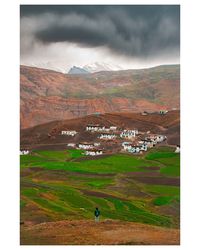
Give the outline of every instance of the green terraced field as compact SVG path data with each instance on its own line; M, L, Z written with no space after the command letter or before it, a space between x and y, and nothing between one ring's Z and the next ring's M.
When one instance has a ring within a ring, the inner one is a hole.
M171 149L167 147L164 147L159 150L161 151L152 150L152 152L148 153L146 157L146 159L151 160L153 160L159 163L163 164L164 167L161 169L161 173L170 176L180 176L180 155L173 152L172 149Z
M20 203L21 215L21 221L32 221L37 223L47 221L53 221L65 219L93 219L94 208L97 206L101 209L101 218L108 218L140 222L168 227L179 227L179 213L180 189L178 185L173 184L177 180L179 174L180 156L172 152L171 148L167 147L161 147L153 149L144 156L135 156L128 154L119 154L103 157L98 159L92 158L89 160L82 155L83 151L76 150L54 151L34 151L29 155L24 155L20 156L21 171L21 199ZM152 178L158 178L159 184L152 184ZM169 184L166 184L165 177Z

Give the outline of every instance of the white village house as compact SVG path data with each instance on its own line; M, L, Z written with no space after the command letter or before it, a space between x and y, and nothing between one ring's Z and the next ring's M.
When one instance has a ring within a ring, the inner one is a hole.
M140 153L142 151L147 151L147 146L143 144L141 145L132 145L132 146L128 151L128 152L133 153Z
M114 134L101 134L99 137L99 139L111 140L116 138L117 136Z
M31 152L29 150L20 150L20 155L27 155Z
M136 137L137 133L138 135L138 130L124 130L120 133L120 137L122 138L126 138L130 139L134 137Z
M96 150L98 149L92 149L90 150L86 150L85 155L95 156L98 155L102 155L103 153L104 152L100 149Z
M129 142L124 142L123 141L122 146L125 151L131 148L131 144L133 143Z
M178 144L176 147L175 153L180 153L180 146Z
M117 127L115 126L105 127L107 126L97 124L93 125L94 124L88 124L86 127L86 131L95 132L105 132L116 131L117 129Z
M124 142L123 141L122 146L124 150L129 152L132 153L139 153L141 151L147 151L147 145L143 144L139 144L138 142L138 145L133 144L129 142Z
M83 149L93 149L94 148L94 144L92 143L82 142L84 143L79 143L78 146L78 148Z
M77 145L74 143L68 143L67 146L70 147L75 147Z
M100 131L104 131L105 130L105 126L102 126L98 124L88 124L86 127L86 131L96 132Z
M168 138L166 136L162 135L151 135L147 137L144 139L149 139L157 143L159 143L164 141Z
M78 133L77 131L73 130L68 130L66 131L61 131L61 135L74 136Z
M140 114L144 116L148 115L148 112L144 111Z
M141 140L141 141L145 143L149 146L151 147L152 146L158 144L156 143L160 143L166 140L167 138L166 136L162 135L150 135L148 136Z
M117 130L117 126L110 126L110 130L115 131Z
M168 110L161 110L160 109L159 114L164 115L168 113Z
M146 137L145 138L140 140L139 143L142 144L147 145L148 148L152 148L154 146L158 143L160 143L166 140L167 138L166 136L162 135L148 135L150 136Z
M139 141L140 144L144 144L145 145L149 148L151 148L157 144L158 143L153 140L146 138L147 139L143 139Z
M168 138L166 136L162 135L157 135L156 138L157 142L162 142L166 140Z

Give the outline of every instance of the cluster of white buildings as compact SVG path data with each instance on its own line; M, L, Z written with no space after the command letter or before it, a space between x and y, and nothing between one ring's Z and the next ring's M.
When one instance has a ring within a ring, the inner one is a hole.
M131 153L139 153L143 151L147 151L148 148L147 145L139 143L135 143L135 144L131 142L123 142L122 145L123 150Z
M113 133L117 131L117 126L113 126L107 127L103 125L95 124L88 124L86 127L86 131L91 132L101 132L101 133L98 137L99 139L106 140L112 140L118 137L117 136L117 135Z
M83 149L86 150L85 153L85 155L90 156L94 156L101 155L103 154L103 150L98 148L100 145L100 143L96 142L97 143L93 143L83 142L84 143L79 143L78 146L79 149Z
M148 139L143 139L138 142L145 145L148 147L149 148L150 148L154 147L157 143L156 142L152 140L147 138Z
M138 130L124 130L120 133L120 137L123 138L131 139L137 136L135 135L138 135Z
M162 142L167 139L167 137L163 135L151 135L146 138L149 139L157 143Z
M103 150L99 149L95 149L91 150L86 150L85 155L92 156L102 155L103 154Z
M118 136L114 134L104 134L106 133L102 134L99 136L99 139L112 140L116 138Z
M99 147L100 145L100 143L98 142L93 143L85 142L81 142L77 144L75 143L68 143L67 146L69 147L83 149L92 149L96 147Z
M86 126L86 131L95 132L105 132L116 131L117 129L117 127L115 126L105 127L107 126L102 126L98 124L90 124Z
M154 146L158 143L160 143L166 140L167 138L166 136L162 135L148 135L150 136L143 138L145 139L141 139L140 143L142 143L146 145L150 148Z
M84 143L79 143L78 146L79 149L85 149L83 150L92 149L95 147L93 143L83 142Z
M114 148L117 143L117 149L120 150L120 148L124 151L131 153L141 153L146 151L150 148L154 147L158 143L165 141L168 138L164 135L152 134L148 131L144 133L140 132L136 129L123 129L116 126L112 126L108 127L98 124L94 125L90 124L86 126L86 131L91 132L95 132L99 133L96 138L104 140L116 140L112 143ZM101 155L106 152L99 148L105 142L101 142L80 142L78 143L70 142L66 145L69 147L85 150L84 154L90 156L94 156ZM60 135L70 136L74 137L78 132L74 130L62 130ZM20 150L20 155L26 155L30 153L29 150ZM175 152L180 154L180 147L181 146L177 145ZM125 139L122 143L120 142ZM107 141L105 145L106 147ZM121 147L120 146L121 143Z
M108 140L113 140L118 138L130 140L131 141L126 142L126 141L122 143L122 150L132 153L139 153L143 151L147 151L147 149L152 147L156 145L158 143L162 142L166 140L166 136L162 135L151 135L149 130L148 136L147 136L143 139L141 139L137 138L140 132L136 129L125 129L123 130L114 126L107 127L99 125L100 124L92 125L94 124L90 124L86 126L86 131L93 132L103 132L98 137L99 139ZM91 153L92 156L95 153ZM87 149L89 148L84 148Z
M117 128L117 126L109 126L111 127L102 126L98 124L92 125L94 124L90 124L86 126L86 131L93 132L102 132L102 134L98 137L101 139L105 139L109 140L117 138L118 134L120 138L124 138L131 139L137 136L138 135L138 131L137 129L131 130L122 130Z
M122 145L123 150L132 153L139 153L143 151L147 151L148 148L152 148L153 147L158 143L160 143L166 140L167 137L163 135L151 135L149 136L134 142L123 142Z
M77 131L73 130L68 130L66 131L61 131L61 135L74 136L78 133Z
M126 151L130 153L139 153L147 151L149 147L150 148L154 146L158 143L160 143L166 140L166 136L162 135L153 134L152 136L149 131L144 134L146 134L147 135L142 138L141 139L141 135L145 133L138 133L140 132L136 129L126 129L122 130L122 129L115 126L105 127L107 126L96 124L88 124L86 127L86 131L91 132L96 132L100 134L97 137L98 139L103 140L114 140L118 138L119 139L124 140L122 139L128 140L121 143L122 149L122 151ZM100 142L96 142L92 143L88 142L79 142L78 144L72 143L68 143L67 146L70 147L85 150L85 155L91 156L102 155L103 151L100 147ZM62 131L61 134L64 135L74 136L78 133L74 130L68 130L66 131ZM177 148L177 153L179 149Z
M87 142L81 142L77 144L75 143L68 143L67 146L69 147L85 150L84 154L88 156L94 156L101 155L103 154L103 150L98 148L100 147L98 146L102 145L98 142L91 143Z

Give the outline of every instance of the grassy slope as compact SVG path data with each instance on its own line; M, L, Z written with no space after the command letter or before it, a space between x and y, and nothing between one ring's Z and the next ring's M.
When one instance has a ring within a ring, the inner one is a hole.
M54 221L64 219L70 219L93 218L93 211L95 206L100 207L102 218L108 218L140 222L157 225L166 226L175 226L173 217L157 211L156 207L165 206L171 206L175 200L179 202L179 187L159 185L149 185L137 182L133 179L127 180L128 173L135 171L145 173L149 171L147 166L157 166L161 167L160 172L164 175L173 177L177 176L178 162L179 155L170 152L169 148L162 148L151 150L145 157L119 154L95 160L86 160L76 161L82 156L81 152L75 150L65 151L35 151L33 155L21 156L21 171L22 175L21 180L21 220L30 220L38 222L47 221ZM141 196L126 193L128 189L130 190L143 192L146 196ZM98 197L98 193L88 193L88 191L99 192L102 197Z

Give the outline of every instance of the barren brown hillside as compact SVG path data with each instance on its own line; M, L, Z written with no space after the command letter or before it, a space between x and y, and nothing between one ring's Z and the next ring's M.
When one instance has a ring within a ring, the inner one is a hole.
M20 104L21 108L20 112L21 128L26 128L51 121L69 119L77 117L81 117L98 112L100 113L117 112L140 112L145 110L150 111L155 111L161 109L166 109L179 108L179 92L180 86L179 65L169 65L167 66L161 66L149 69L102 72L84 75L73 75L65 74L49 70L25 66L21 66L20 71Z
M28 244L31 245L180 245L180 231L177 229L172 229L160 227L137 223L114 220L106 220L96 223L92 221L86 220L79 221L66 221L50 222L33 225L21 225L21 244L24 245Z

